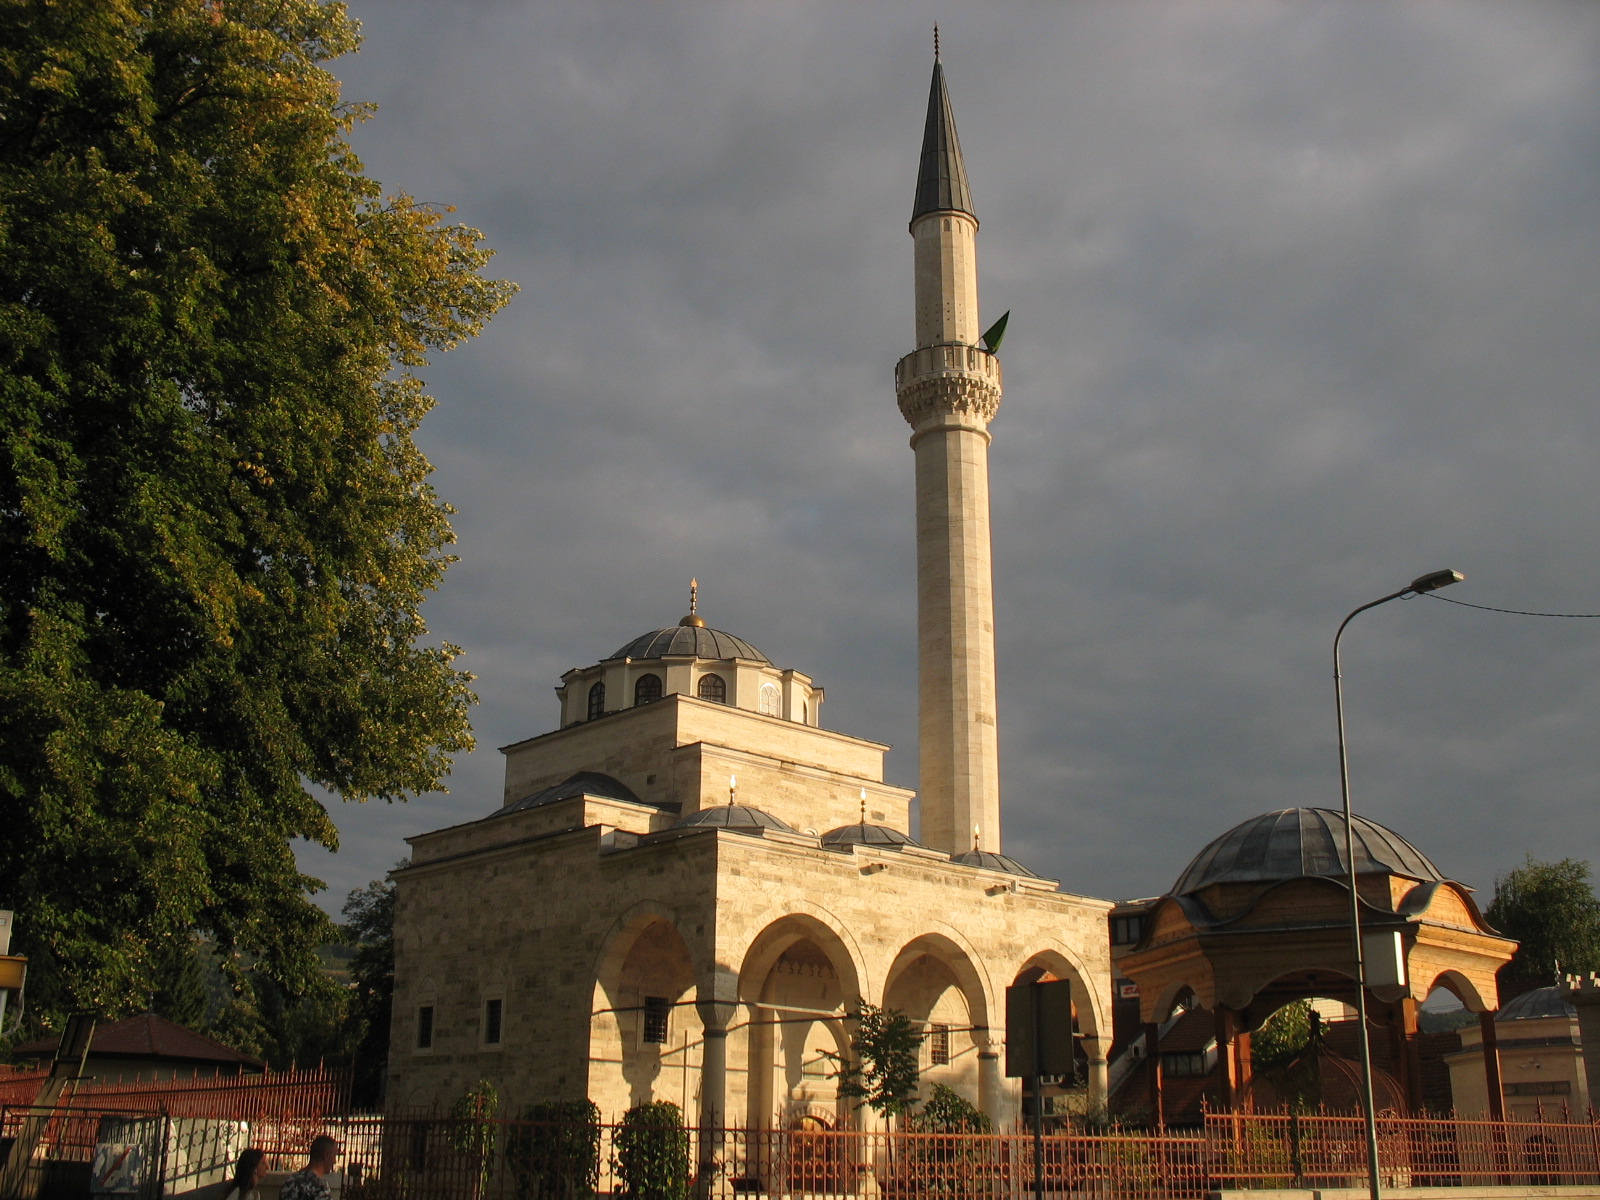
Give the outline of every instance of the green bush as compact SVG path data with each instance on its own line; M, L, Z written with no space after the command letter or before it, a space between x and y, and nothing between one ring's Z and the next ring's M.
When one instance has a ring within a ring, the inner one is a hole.
M954 1090L943 1084L935 1084L929 1097L920 1110L906 1122L907 1131L921 1133L990 1133L994 1127L991 1119Z
M530 1123L511 1126L506 1130L506 1163L513 1177L516 1200L574 1200L595 1195L599 1183L600 1112L592 1100L554 1101L530 1105L521 1112L520 1121Z
M632 1200L687 1200L690 1191L689 1140L679 1107L668 1101L656 1101L632 1108L625 1114L616 1138L617 1170L623 1193Z

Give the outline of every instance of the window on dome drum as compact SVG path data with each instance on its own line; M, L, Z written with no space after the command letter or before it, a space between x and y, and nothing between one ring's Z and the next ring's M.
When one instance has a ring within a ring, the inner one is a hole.
M726 684L721 676L714 674L703 675L698 684L697 693L699 699L720 703L726 703Z
M430 1005L419 1006L417 1013L417 1029L416 1048L420 1050L432 1049L434 1037L434 1006Z
M634 692L634 702L635 706L649 703L660 699L663 693L663 687L661 678L654 674L645 674L636 681Z
M593 720L605 715L605 686L603 682L597 682L589 689L587 704L587 719Z
M497 1045L501 1043L503 1022L503 999L495 998L485 1001L484 1012L483 1040L486 1045Z
M667 997L650 996L644 998L643 1013L643 1032L642 1041L646 1044L667 1044L671 1003Z
M770 683L765 683L760 687L758 706L759 712L765 715L776 716L781 716L781 696L777 686Z
M934 1024L929 1027L928 1040L930 1051L930 1060L932 1065L947 1065L950 1061L950 1049L949 1026L945 1024Z

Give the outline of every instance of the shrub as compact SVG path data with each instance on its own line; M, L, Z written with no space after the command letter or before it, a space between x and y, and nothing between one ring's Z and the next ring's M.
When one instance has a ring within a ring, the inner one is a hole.
M617 1170L624 1194L632 1200L687 1200L690 1188L689 1139L679 1107L668 1101L656 1101L632 1108L625 1114L616 1138Z
M516 1200L574 1200L595 1195L599 1183L600 1112L592 1100L554 1101L530 1105L520 1113L521 1124L510 1127L506 1133L506 1163L513 1177Z

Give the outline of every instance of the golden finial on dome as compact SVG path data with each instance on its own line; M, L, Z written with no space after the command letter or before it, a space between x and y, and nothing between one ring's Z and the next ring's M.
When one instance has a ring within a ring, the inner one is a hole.
M697 602L698 584L697 579L691 578L690 612L680 620L679 625L684 627L705 628L705 621L697 615Z

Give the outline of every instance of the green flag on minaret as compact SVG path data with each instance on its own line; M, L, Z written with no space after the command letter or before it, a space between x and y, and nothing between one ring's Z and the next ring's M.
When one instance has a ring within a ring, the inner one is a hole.
M1008 309L981 337L984 348L991 354L997 354L1005 333L1010 313Z

